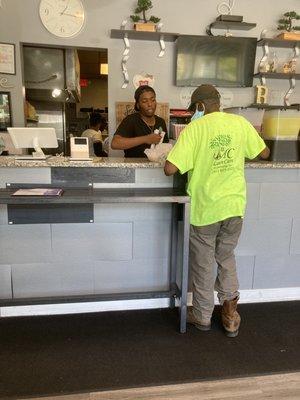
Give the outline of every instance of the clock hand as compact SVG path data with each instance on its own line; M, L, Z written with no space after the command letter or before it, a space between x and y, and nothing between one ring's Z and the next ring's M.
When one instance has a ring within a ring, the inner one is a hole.
M62 12L61 11L60 15L63 15L67 9L68 6L66 6Z
M68 6L69 6L70 0L68 0L66 7L64 9L60 14L60 15L64 15L66 10L67 10Z
M69 16L77 18L79 18L79 16L72 14L64 13L63 15Z

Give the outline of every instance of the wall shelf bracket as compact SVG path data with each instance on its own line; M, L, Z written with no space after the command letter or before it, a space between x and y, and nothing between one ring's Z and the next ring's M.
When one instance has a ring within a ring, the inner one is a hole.
M287 92L284 97L284 103L286 106L290 106L290 104L289 99L293 92L294 92L296 84L296 80L295 77L290 77L289 82L290 82L290 86ZM296 65L297 61L297 60L299 57L299 47L296 43L293 48L294 53L291 62L292 64Z
M124 35L123 39L125 47L123 52L121 64L122 72L124 80L122 87L122 89L124 89L128 86L129 80L129 76L126 64L129 58L130 46L129 38L127 33L124 33Z
M160 58L164 56L165 52L165 48L166 48L164 39L164 35L162 34L161 33L159 40L160 48L161 50L158 56L159 58L160 56Z
M265 42L263 46L263 56L260 61L258 68L260 72L268 72L263 70L268 60L269 52L269 46L267 42ZM266 85L266 79L264 75L261 75L260 77L261 85Z
M290 86L287 92L284 97L284 102L285 106L290 106L289 97L290 99L290 97L294 91L296 85L296 81L294 77L289 78Z

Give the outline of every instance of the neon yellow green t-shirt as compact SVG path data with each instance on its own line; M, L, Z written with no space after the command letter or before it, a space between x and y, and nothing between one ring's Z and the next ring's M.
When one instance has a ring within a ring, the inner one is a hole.
M177 142L169 154L167 159L178 168L181 174L188 172L188 186L187 191L191 198L191 212L190 221L192 225L199 226L208 225L231 217L244 215L246 203L246 184L244 174L244 166L245 158L254 159L265 147L265 143L251 124L244 118L240 116L221 112L213 112L191 122L181 133Z

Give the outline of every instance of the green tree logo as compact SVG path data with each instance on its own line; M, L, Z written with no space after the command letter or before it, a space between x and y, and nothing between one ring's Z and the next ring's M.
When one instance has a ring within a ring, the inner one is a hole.
M218 135L210 141L210 148L214 150L229 146L231 142L231 136L229 135Z

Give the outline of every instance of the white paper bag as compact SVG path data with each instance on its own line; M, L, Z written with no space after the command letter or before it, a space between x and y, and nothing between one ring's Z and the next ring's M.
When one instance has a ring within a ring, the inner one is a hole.
M160 143L156 145L152 145L150 149L146 149L144 152L147 156L150 162L161 162L166 160L167 156L171 150L173 146L169 143Z

